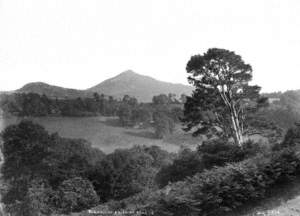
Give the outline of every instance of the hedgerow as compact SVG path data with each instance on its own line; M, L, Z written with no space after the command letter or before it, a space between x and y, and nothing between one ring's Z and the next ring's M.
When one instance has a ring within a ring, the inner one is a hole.
M227 212L231 211L247 203L263 198L268 190L275 185L289 180L298 174L300 169L300 158L292 148L287 148L280 151L270 153L269 155L260 155L255 157L238 163L230 164L224 167L216 167L210 170L207 170L183 181L172 184L169 191L165 193L161 193L156 202L147 207L152 210L158 215L162 216L167 215L194 215L208 216L215 215L222 215Z

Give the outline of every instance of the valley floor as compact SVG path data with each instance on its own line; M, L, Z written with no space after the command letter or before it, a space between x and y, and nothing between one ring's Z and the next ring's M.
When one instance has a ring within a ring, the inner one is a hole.
M170 152L177 152L182 145L194 148L202 141L201 137L195 138L190 134L184 132L181 125L177 125L174 134L171 135L163 139L156 139L152 129L150 128L145 129L120 127L118 118L112 117L95 116L97 117L37 117L27 118L45 127L50 133L58 132L61 136L69 138L83 138L89 141L94 146L106 153L110 153L119 148L129 148L135 145L145 145L147 146L156 145ZM20 118L12 117L14 118L0 118L0 131L10 124L14 124L20 121Z

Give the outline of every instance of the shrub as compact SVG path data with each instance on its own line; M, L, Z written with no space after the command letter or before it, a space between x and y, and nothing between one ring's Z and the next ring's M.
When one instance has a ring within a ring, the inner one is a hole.
M105 155L100 151L93 148L87 141L79 139L72 139L62 138L56 134L50 134L41 126L30 121L22 121L17 125L10 125L2 132L4 161L1 171L4 182L8 186L2 195L2 202L7 206L7 212L19 215L30 215L43 214L57 211L59 207L57 204L53 204L52 199L56 194L58 186L62 184L73 183L77 183L68 181L68 179L78 176L84 176L93 166L101 161ZM89 191L87 183L83 181L77 184L83 187L87 186L85 190ZM72 208L79 209L78 205L75 203ZM70 200L63 199L67 204ZM80 204L80 208L84 206Z
M150 206L156 203L158 197L160 197L164 191L162 190L145 190L135 195L124 199L119 201L113 200L106 203L105 203L108 208L113 211L123 209L121 210L128 209L138 209L147 208L147 206Z
M165 150L163 150L158 146L153 145L151 146L139 146L134 148L139 148L143 151L148 154L153 158L153 161L152 166L159 169L160 168L169 164L172 162L176 155L175 153L170 153Z
M287 131L283 141L281 145L283 147L295 146L300 144L300 124L298 123L297 123Z
M145 189L153 186L153 179L157 170L153 166L154 160L152 156L141 149L143 148L135 148L135 147L131 149L119 149L110 154L102 161L89 173L89 178L93 183L98 194L100 194L103 200L115 199L119 200L133 195Z
M52 213L56 211L56 206L58 199L58 193L51 188L48 183L43 180L42 180L37 179L32 181L28 190L24 204L28 205L27 206L27 210L30 216L50 215Z
M202 173L197 174L193 177L181 182L176 183L171 185L170 192L158 198L158 200L151 208L156 211L156 215L172 215L176 216L183 215L220 215L237 208L244 204L264 197L267 191L276 184L284 182L291 179L295 175L299 174L300 166L300 160L293 149L285 149L268 155L259 155L253 158L237 163L228 165L224 167L216 167L210 170L207 170Z
M187 177L192 176L199 172L201 172L205 169L210 169L215 166L223 166L229 163L242 161L246 158L252 157L259 153L265 152L265 149L258 143L254 143L251 141L247 141L244 145L243 149L239 147L221 139L206 141L203 145L199 146L197 151L193 151L189 149L184 149L180 152L178 156L173 162L173 163L163 167L161 169L157 174L155 180L159 187L163 187L170 183L183 180Z
M243 148L236 145L232 144L227 141L223 139L216 139L208 141L202 143L204 144L198 147L198 152L202 158L203 168L209 169L215 166L223 166L227 163L239 162L245 159L256 155L256 154L265 152L265 150L259 143L255 143L251 141L244 142Z
M165 186L170 182L174 182L182 180L188 176L192 176L198 172L202 171L203 169L203 165L201 159L197 151L192 151L189 149L185 149L180 152L178 156L173 162L173 163L163 167L160 170L157 174L155 178L155 180L159 187L163 187Z
M59 186L60 206L62 210L63 213L76 212L93 207L99 202L99 199L90 181L83 179L79 177L77 177L70 179L66 180Z
M49 140L49 135L45 129L41 126L30 121L24 120L17 125L11 125L6 128L2 133L3 145L3 155L5 159L2 168L2 172L4 179L17 178L21 176L29 176L34 174L37 175L43 170L45 170L45 166L42 162L49 152L50 143Z
M231 144L221 139L205 142L200 146L198 147L198 151L202 156L202 162L205 168L210 168L214 166L221 166L225 165L225 163L233 162L237 162L243 160L245 157L245 153L239 146Z

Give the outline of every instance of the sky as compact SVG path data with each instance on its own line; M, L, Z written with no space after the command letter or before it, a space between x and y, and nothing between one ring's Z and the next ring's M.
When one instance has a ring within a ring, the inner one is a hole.
M280 91L291 89L300 89L300 62L299 58L300 46L300 0L159 0L0 0L0 90L14 90L29 82L43 81L51 84L70 88L85 89L95 85L126 70L131 69L138 73L151 76L157 79L170 82L187 84L186 64L192 55L202 54L209 48L216 47L234 51L253 67L253 83L260 85L263 92Z

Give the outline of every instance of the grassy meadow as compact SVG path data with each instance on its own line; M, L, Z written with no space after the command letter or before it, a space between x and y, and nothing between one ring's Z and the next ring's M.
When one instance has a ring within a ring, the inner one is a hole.
M191 134L183 132L181 125L177 125L174 134L171 135L163 139L156 139L152 129L126 128L120 126L117 118L107 117L44 117L32 118L28 118L29 119L44 126L51 133L57 132L61 136L69 138L82 138L88 140L93 146L98 148L107 154L118 148L129 148L135 145L145 145L147 146L156 145L170 152L177 152L182 145L194 148L201 142L202 138L193 138ZM14 117L8 118L0 118L0 132L7 126L18 122L22 119Z

